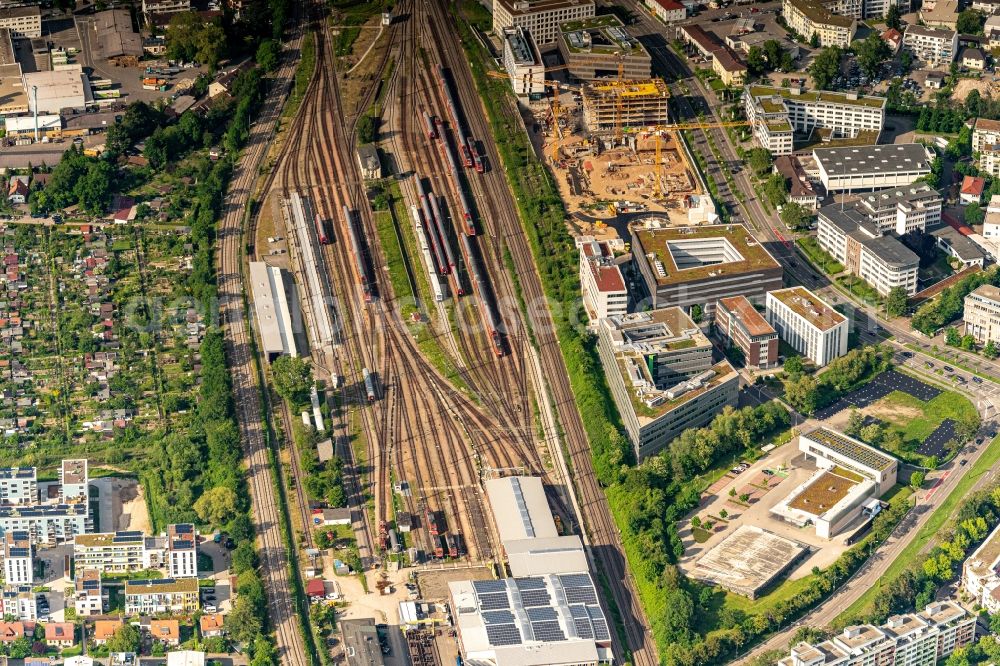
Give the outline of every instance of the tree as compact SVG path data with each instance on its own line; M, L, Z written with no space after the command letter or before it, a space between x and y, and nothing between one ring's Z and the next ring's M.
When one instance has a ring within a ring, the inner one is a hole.
M366 113L359 118L356 128L358 140L360 144L366 144L374 142L377 137L377 123L376 119L373 115Z
M964 213L965 221L968 225L973 226L981 224L985 217L985 213L979 203L974 202L967 205Z
M784 369L788 376L794 379L800 377L804 372L804 365L800 356L792 356L785 361Z
M960 344L961 348L968 351L973 351L975 348L976 341L975 337L970 334L962 336Z
M996 359L1000 353L995 342L993 340L989 340L983 348L982 353L986 358L991 359Z
M214 70L224 53L227 43L225 33L216 22L207 22L195 12L177 12L171 18L166 31L167 53L173 59L192 61L198 60Z
M841 51L838 47L826 47L818 54L809 68L808 72L812 78L816 89L829 89L839 72L840 67Z
M887 295L886 306L886 312L889 317L898 317L904 315L907 309L908 297L906 289L898 286L892 288Z
M747 162L756 175L762 175L771 169L773 162L773 158L771 153L767 148L756 147L747 151L746 156Z
M820 45L820 40L818 32L814 31L809 39L809 43L812 48L818 48Z
M275 70L280 62L281 48L280 43L272 39L265 39L259 46L257 50L255 59L258 65L270 72Z
M785 393L785 398L795 409L804 414L810 414L817 408L819 399L819 388L818 383L812 376L804 375L794 379L790 379L784 383Z
M746 59L748 74L753 77L759 76L766 72L768 64L763 49L759 46L755 45L750 48Z
M194 510L203 522L213 525L223 525L231 518L237 507L237 498L235 493L231 488L219 486L206 491L202 495L193 505Z
M107 641L107 645L109 652L138 652L141 643L139 629L131 624L125 624L117 630L111 638Z
M849 416L849 420L846 428L845 429L845 433L856 438L859 434L864 424L864 418L858 409L852 409Z
M784 176L779 173L774 173L764 182L764 192L773 207L784 204L787 200L788 184Z
M271 365L275 389L278 395L296 405L302 404L309 400L310 390L313 385L312 369L304 357L279 356Z
M230 637L237 642L245 645L254 641L261 634L262 622L249 598L241 595L237 599L230 613L225 617L225 624Z
M856 44L854 48L861 71L869 78L874 78L883 64L892 54L887 43L881 37L877 32L873 32L867 38Z
M902 25L899 7L895 4L891 4L886 14L885 19L887 27L897 30L901 30Z
M911 474L910 481L910 487L915 490L920 489L923 484L925 480L925 473L921 471L916 471Z
M959 346L961 343L961 337L956 328L954 327L949 327L945 333L945 341L947 345L952 346Z
M973 88L968 94L964 103L966 114L972 117L977 117L981 115L982 111L981 106L983 102L981 95L977 89Z
M690 314L691 318L695 323L699 323L703 316L703 310L702 306L698 304L691 305Z
M237 576L245 571L255 570L259 564L259 559L253 542L248 540L240 543L232 554L231 569Z
M723 508L723 509L719 510L718 514L720 518L724 519L723 520L727 518L729 514L727 510Z
M958 16L956 25L956 29L960 34L978 35L982 34L985 21L985 15L977 10L971 9L965 9Z
M808 229L812 216L806 208L797 202L789 201L783 205L780 215L781 220L790 230L797 231L802 231Z
M877 444L882 440L883 430L881 425L877 423L873 423L861 428L860 435L861 439L871 444Z
M700 528L702 524L700 517L696 515L696 516L692 517L690 522L692 527L696 529Z

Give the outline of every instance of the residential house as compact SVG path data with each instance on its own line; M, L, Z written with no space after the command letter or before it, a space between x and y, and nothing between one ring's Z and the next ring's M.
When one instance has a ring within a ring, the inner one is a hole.
M981 200L986 184L985 179L981 177L965 176L963 179L960 190L960 205L967 205L973 203L979 204Z
M15 622L0 622L0 642L9 644L25 636L25 623L21 621Z
M52 622L45 625L45 641L47 645L56 647L65 648L71 647L76 643L75 624L68 622Z
M180 628L179 621L174 619L155 619L150 621L149 630L150 636L153 641L158 641L168 646L178 646L180 643Z
M200 621L200 629L202 637L207 638L224 636L225 633L224 616L220 614L206 614L201 616Z
M124 626L122 620L98 620L94 623L93 642L98 646L106 644L115 634L118 630Z
M8 201L13 204L25 204L29 196L29 187L27 181L27 176L12 176L8 188Z
M961 66L969 70L982 71L986 69L986 58L983 52L980 48L972 47L963 49L960 58L961 62Z

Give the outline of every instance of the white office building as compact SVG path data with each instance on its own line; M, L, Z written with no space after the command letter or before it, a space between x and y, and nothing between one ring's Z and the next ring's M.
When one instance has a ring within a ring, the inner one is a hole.
M4 584L9 585L30 585L34 582L33 553L33 546L28 533L23 531L12 531L5 534L3 538L3 556Z
M592 324L605 317L623 315L627 312L628 294L622 273L615 259L609 243L584 238L579 244L580 256L580 277L584 308Z
M766 320L777 332L780 338L821 367L847 353L849 325L846 318L804 287L798 286L769 292L766 298Z
M37 475L35 467L16 467L14 468L0 468L0 505L32 505L38 503Z
M911 24L905 28L903 39L903 47L912 53L915 58L929 65L950 64L955 58L958 48L958 33L953 30L942 30Z
M40 6L13 7L0 9L0 28L9 29L12 38L38 38L42 36Z
M759 85L745 86L743 100L747 118L751 125L756 142L776 155L789 155L793 148L793 132L807 137L816 130L831 139L855 138L866 132L875 141L879 136L885 120L886 99L882 97L864 96L854 92L805 91L800 88L787 88Z
M813 149L813 157L819 171L821 181L828 193L851 191L864 191L905 186L930 173L933 156L928 148L916 143L902 144L822 148Z
M940 224L943 198L939 192L926 183L914 183L907 186L875 191L861 196L856 206L876 227L883 234L891 232L901 235L917 230L923 231Z
M857 29L857 21L852 17L835 13L819 0L782 0L782 14L789 27L809 41L816 34L822 47L830 46L845 47L851 43ZM860 1L856 3L860 9Z
M504 65L511 82L515 94L521 99L527 98L534 100L543 96L545 92L545 66L529 32L520 26L515 26L503 30L503 55Z
M564 22L592 17L596 14L594 0L493 0L493 31L502 38L504 29L519 26L529 31L536 44L540 45L555 42L560 32L559 25Z
M972 335L980 342L984 343L990 341L1000 344L1000 288L987 284L980 286L965 297L963 318L965 323L966 334Z

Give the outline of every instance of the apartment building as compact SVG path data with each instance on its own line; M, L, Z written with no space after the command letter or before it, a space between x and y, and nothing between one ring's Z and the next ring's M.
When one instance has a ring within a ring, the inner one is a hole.
M851 43L857 30L857 22L855 18L835 13L818 0L782 0L782 13L788 26L809 41L816 34L822 47L830 46L845 47Z
M898 666L931 666L948 658L956 649L974 642L976 616L953 601L936 601L927 605L922 612L891 616L882 626L866 625L849 626L828 640L817 644L801 642L792 647L789 656L778 662L778 666L834 666L894 664Z
M598 78L617 77L621 68L622 79L643 80L651 78L651 56L642 44L628 33L620 20L614 15L604 15L596 17L564 22L559 25L558 47L568 71L572 77L582 80L592 80Z
M613 130L618 122L624 127L649 127L669 123L669 90L662 78L634 81L594 83L585 85L582 90L582 98L584 118L589 130L595 133Z
M88 533L93 527L86 504L68 504L25 506L0 506L0 533L11 531L28 531L32 543L49 545L71 541L76 535Z
M598 323L599 353L612 394L638 458L642 459L661 450L685 429L700 427L712 419L724 406L736 404L739 376L727 361L712 365L712 345L695 323L677 306L652 311L605 318Z
M909 0L864 0L864 18L883 18L886 14L891 6L895 6L899 8L900 14L909 13L911 5Z
M957 30L957 21L959 13L958 0L925 0L920 7L918 16L920 23L931 28L950 30Z
M755 302L762 302L767 291L782 288L782 268L763 246L741 225L707 225L695 227L662 227L657 221L632 226L632 253L634 269L653 308L678 306L688 310L697 305L707 314L711 313L720 298L742 295Z
M816 148L812 152L820 175L820 179L828 193L866 191L905 186L930 173L933 154L925 146L915 143L907 144L877 145L849 147Z
M38 609L36 596L31 585L18 585L16 586L6 586L0 593L0 605L4 616L12 616L18 620L26 622L35 622L38 618Z
M83 502L89 501L89 485L88 459L67 459L62 461L60 469L60 480L62 500L64 503Z
M156 538L149 537L138 531L119 531L107 533L80 534L74 540L74 560L78 569L91 569L104 573L124 572L155 568L162 566L164 547Z
M505 28L519 26L529 31L536 44L547 44L557 40L559 33L559 24L573 20L583 19L595 16L595 5L593 0L495 0L493 4L493 29L498 36L502 36Z
M13 38L38 38L42 36L40 6L31 6L0 9L0 28L8 28Z
M178 579L165 578L161 579L131 580L125 582L125 614L130 615L143 615L173 613L180 614L196 612L199 607L199 584L197 578L188 578Z
M979 287L967 295L964 300L964 312L963 316L966 334L972 335L980 342L984 343L990 341L1000 344L1000 288L986 284Z
M33 549L29 534L24 531L11 531L3 535L3 561L4 581L5 585L30 585L34 582Z
M155 14L166 15L182 12L186 12L191 10L191 4L190 0L142 0L142 12L148 21L152 21Z
M903 38L903 47L910 51L916 59L927 65L949 64L954 60L958 49L958 33L953 30L943 30L911 24L906 27Z
M1000 145L994 144L989 144L983 146L979 152L978 165L980 170L989 174L995 178L1000 176Z
M193 524L176 524L168 526L166 537L166 568L168 577L177 579L197 576L197 532Z
M882 295L887 295L894 287L903 287L910 296L916 293L919 262L919 258L896 237L880 230L870 216L863 211L861 206L842 207L838 204L831 204L820 209L817 221L817 241L823 249L845 266L849 272L865 280Z
M503 31L503 55L504 65L511 82L514 92L519 98L538 99L545 94L545 66L529 32L520 26L514 26Z
M914 183L908 186L879 190L863 195L854 206L875 225L879 232L885 234L891 232L901 235L917 230L923 231L938 225L941 221L943 198L939 192L926 183Z
M719 76L721 81L727 86L736 87L744 85L747 74L747 66L730 48L724 46L713 52L713 59L712 63L713 71Z
M766 320L777 332L779 337L820 367L824 366L834 359L847 353L849 325L846 318L804 287L796 286L768 292L766 299Z
M687 7L676 0L645 0L645 4L651 13L665 23L673 23L684 20L687 16Z
M0 468L0 506L6 505L11 506L32 505L38 502L37 475L35 467L16 467L14 468Z
M104 595L100 571L93 569L76 569L74 606L79 617L86 617L104 614Z
M856 138L863 134L869 134L874 142L879 136L885 120L886 99L882 97L864 96L854 92L805 91L800 88L786 88L759 85L745 86L743 100L747 118L751 125L756 142L776 155L789 155L793 148L793 133L809 135L816 131L831 139L844 138Z
M604 317L622 315L627 312L628 294L623 275L615 260L610 244L588 238L579 243L580 256L580 279L584 308L592 325Z
M772 368L777 365L779 344L777 332L743 295L719 299L715 311L715 321L716 329L725 344L734 346L742 352L747 367L762 369Z

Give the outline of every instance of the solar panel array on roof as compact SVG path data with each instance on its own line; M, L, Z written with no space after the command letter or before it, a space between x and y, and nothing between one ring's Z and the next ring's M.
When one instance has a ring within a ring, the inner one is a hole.
M546 642L556 642L566 640L566 637L558 621L544 621L540 622L535 622L531 623L532 632L536 640Z
M193 532L193 526L190 524L178 524L173 527L176 534L189 534Z
M479 595L480 608L483 610L497 610L506 609L510 606L508 598L506 594L493 593L491 594L483 594Z
M593 583L592 580L588 574L564 574L556 576L564 587L593 587Z
M95 590L100 588L100 580L93 579L89 579L82 582L82 586L83 590Z
M547 606L551 604L551 598L547 590L526 590L521 592L521 601L525 607L540 606Z
M597 599L595 591L592 587L586 588L582 587L565 588L566 598L567 602L573 604L577 603L590 604L597 604Z
M508 610L499 610L495 611L484 611L482 614L484 620L486 624L494 624L513 623L515 619L513 614Z
M477 580L472 582L474 589L477 594L481 594L493 592L506 592L507 586L506 581L500 580Z
M532 622L552 620L558 620L558 615L554 609L550 607L535 607L526 609L528 617Z
M519 590L538 589L545 589L545 582L542 578L536 577L530 577L526 578L521 578L515 579L515 584Z
M131 543L143 539L144 537L143 532L133 531L116 532L112 540L113 543Z
M609 630L606 621L603 619L596 619L592 621L594 632L594 639L600 641L607 641L611 639Z
M522 641L520 633L514 624L505 624L501 625L488 625L485 627L489 643L493 646L498 646L519 645Z
M585 639L594 639L594 634L590 622L586 619L575 619L574 624L578 637Z
M9 557L30 557L30 549L24 548L11 548L9 551Z

